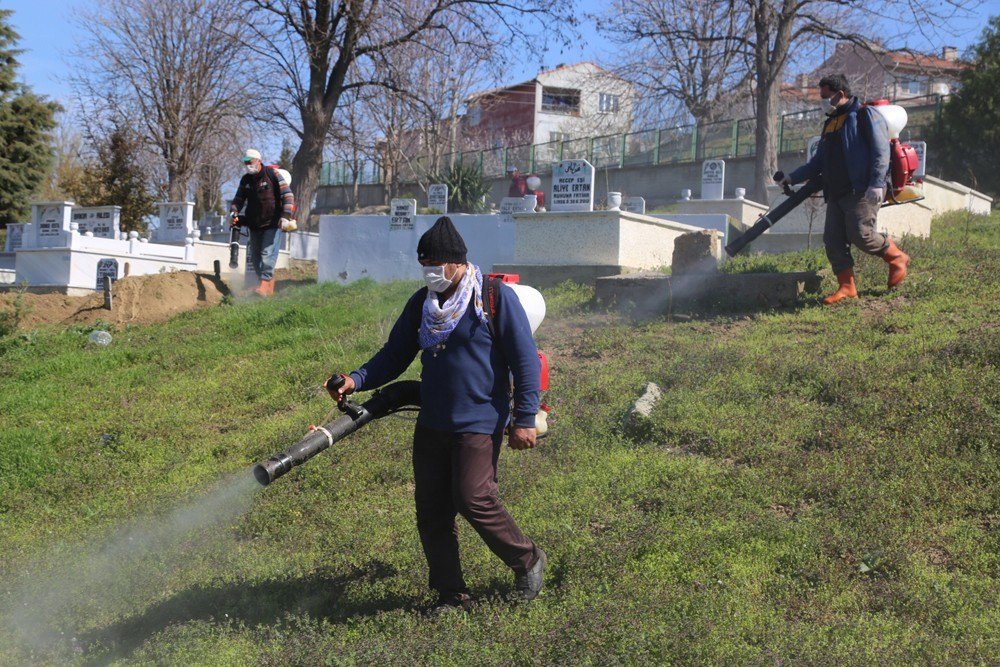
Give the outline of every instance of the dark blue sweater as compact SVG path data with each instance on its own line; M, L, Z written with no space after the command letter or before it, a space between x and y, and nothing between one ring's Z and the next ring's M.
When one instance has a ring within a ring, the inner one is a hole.
M540 363L526 314L516 294L503 284L494 322L499 341L495 341L488 327L477 318L472 303L442 348L422 351L421 392L422 405L418 418L419 425L440 431L491 434L503 428L510 418L510 377L512 373L515 387L513 423L518 426L534 427L540 399ZM372 390L392 381L405 371L419 351L418 334L422 305L427 293L425 287L410 298L381 350L359 369L351 373L358 389Z
M851 190L856 194L864 194L869 187L884 187L889 168L889 133L887 124L881 114L868 107L863 107L857 98L853 98L846 108L825 120L823 133L816 152L812 159L789 174L790 182L794 184L815 178L821 174L827 177L825 173L827 142L839 142Z

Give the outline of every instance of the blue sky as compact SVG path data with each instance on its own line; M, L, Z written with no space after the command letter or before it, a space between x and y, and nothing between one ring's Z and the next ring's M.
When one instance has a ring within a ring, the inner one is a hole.
M5 0L1 7L14 10L12 22L21 36L20 46L25 52L20 55L21 68L19 76L35 90L71 108L71 94L68 78L73 66L71 53L84 35L73 18L76 9L90 4L76 0ZM543 63L525 63L516 77L520 80L532 77L539 69L552 67L563 62L569 63L584 60L603 61L611 56L611 44L597 34L594 27L584 20L581 26L583 37L577 45L562 53L557 50L547 54ZM1000 0L985 0L978 17L963 22L953 27L958 36L949 36L946 40L962 50L977 39L985 22L983 17L1000 13ZM604 0L583 0L577 4L579 14L598 11L609 4ZM913 47L921 48L919 35L915 33Z

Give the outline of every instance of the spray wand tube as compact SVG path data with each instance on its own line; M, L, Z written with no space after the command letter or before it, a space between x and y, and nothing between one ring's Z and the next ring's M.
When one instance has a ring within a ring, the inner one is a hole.
M809 197L822 189L823 185L821 176L809 181L796 191L792 191L790 187L786 185L784 191L788 198L773 209L762 215L758 221L741 236L735 239L725 247L725 251L730 257L734 256ZM774 181L781 181L784 177L784 172L778 171L773 175Z
M239 224L240 222L239 217L235 216L233 218L234 225L231 229L230 252L229 267L232 269L237 269L239 265L238 259L239 255L240 240L241 232Z
M420 406L420 383L416 381L403 381L390 384L375 392L370 399L360 406L344 400L337 404L344 415L312 430L298 442L284 451L254 466L253 473L256 480L265 486L357 430L368 423L409 406ZM341 376L333 376L325 385L334 390L345 381Z

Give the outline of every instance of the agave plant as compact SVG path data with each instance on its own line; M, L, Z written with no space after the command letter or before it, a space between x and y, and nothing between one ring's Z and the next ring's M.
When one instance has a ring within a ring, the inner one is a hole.
M448 185L448 211L471 213L480 213L487 210L486 200L490 193L490 187L484 183L482 176L478 169L471 165L467 166L460 163L455 163L448 169L432 177L432 182L441 183Z

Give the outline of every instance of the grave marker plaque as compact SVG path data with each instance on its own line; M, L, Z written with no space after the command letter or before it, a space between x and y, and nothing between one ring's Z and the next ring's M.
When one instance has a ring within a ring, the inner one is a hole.
M156 241L165 242L181 242L194 231L193 218L194 202L159 202L159 226L156 232Z
M723 160L705 160L702 167L701 196L701 200L723 200L725 163Z
M916 179L923 179L926 174L926 154L927 144L923 141L917 141L913 142L909 142L917 154L919 161L918 167L912 176Z
M15 252L22 247L23 241L24 227L25 223L12 223L7 225L7 234L5 246L5 252Z
M448 186L445 184L433 184L428 187L428 207L436 210L442 214L447 214L448 210Z
M594 167L585 160L566 160L557 164L553 170L552 182L551 211L593 211L593 197Z
M513 214L517 212L524 212L528 210L527 203L523 197L505 197L500 201L499 214L499 224L512 224L514 221Z
M416 200L412 199L392 199L390 209L390 232L397 231L410 231L414 230L414 221L416 213Z
M646 209L646 203L644 197L629 197L624 200L622 209L627 212L645 215Z
M75 207L72 212L72 221L78 223L78 230L81 235L89 231L96 237L112 239L119 239L119 223L121 206L107 206L105 207Z
M113 284L117 279L119 266L117 259L111 258L102 258L97 262L96 281L96 290L100 291L104 289L104 278L108 276Z

